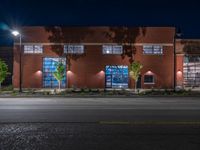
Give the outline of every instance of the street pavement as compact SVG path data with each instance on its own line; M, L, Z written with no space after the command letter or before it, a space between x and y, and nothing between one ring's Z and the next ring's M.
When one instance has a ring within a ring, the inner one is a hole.
M133 98L54 98L0 98L0 123L19 122L94 122L115 121L117 122L122 121L126 122L143 121L200 121L200 97L165 97Z
M0 149L3 150L200 150L200 130L199 126L190 125L188 126L181 125L177 126L165 125L160 126L154 125L153 126L147 125L138 126L136 125L110 125L91 123L16 123L12 124L0 124Z
M200 97L155 97L123 98L57 98L53 97L51 98L0 98L0 150L34 150L38 149L45 150L103 150L128 150L132 149L143 150L200 150Z

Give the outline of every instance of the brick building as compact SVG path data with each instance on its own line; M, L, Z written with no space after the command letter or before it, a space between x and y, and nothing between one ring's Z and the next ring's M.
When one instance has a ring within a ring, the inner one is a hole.
M176 43L176 61L177 63L176 67L177 75L176 81L177 79L177 86L188 87L199 87L200 85L200 40L196 39L178 39Z
M65 65L66 71L65 77L62 82L62 87L67 88L71 87L86 88L133 88L135 83L129 76L129 71L128 67L132 61L139 61L143 66L140 77L137 83L138 88L164 88L172 89L174 86L174 73L174 43L175 27L91 27L25 27L21 28L22 42L22 88L53 88L58 87L58 83L54 77L55 65L57 62L61 62ZM13 84L15 88L19 88L19 42L16 38L14 45L14 51ZM181 79L177 78L176 81L180 83L182 76ZM175 68L179 71L183 71L183 69ZM178 61L183 59L182 58L177 57Z

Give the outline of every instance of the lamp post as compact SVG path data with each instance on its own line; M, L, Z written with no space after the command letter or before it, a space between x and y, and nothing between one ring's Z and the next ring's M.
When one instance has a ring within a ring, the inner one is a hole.
M181 36L181 32L179 27L177 31L175 27L175 29L174 40L173 38L174 42L173 40L174 48L174 92L176 89L176 39L180 37Z
M19 92L22 92L22 70L21 57L21 44L22 46L21 42L21 38L22 40L20 32L17 31L17 30L13 30L15 31L12 31L12 33L16 38L18 35L20 44L19 47Z

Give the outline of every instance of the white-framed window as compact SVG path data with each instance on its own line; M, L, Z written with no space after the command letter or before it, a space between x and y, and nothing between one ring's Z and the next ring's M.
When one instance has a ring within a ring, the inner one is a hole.
M154 76L155 75L144 75L144 84L154 84L155 81Z
M24 45L24 53L27 54L39 54L43 53L43 46L41 45Z
M64 53L67 54L83 54L84 52L84 45L64 45Z
M143 54L148 54L159 55L163 54L163 46L161 45L143 45Z
M121 45L103 45L102 49L102 53L105 54L122 54L123 52L123 46Z

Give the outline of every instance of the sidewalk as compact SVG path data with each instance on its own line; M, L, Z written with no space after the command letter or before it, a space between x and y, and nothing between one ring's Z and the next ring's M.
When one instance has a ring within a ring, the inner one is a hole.
M23 90L22 94L17 91L1 91L0 93L0 97L3 98L7 98L26 97L24 98L35 97L39 98L42 97L57 97L76 98L88 98L92 97L101 98L131 98L150 97L200 97L200 90L199 88L195 88L191 90L190 89L177 91L175 92L171 89L172 90L156 89L150 89L146 90L140 89L139 93L136 94L133 90L128 90L130 89L125 90L111 89L106 90L94 89L86 90L81 89L71 90L67 89L63 89L59 92L52 89L30 90Z

